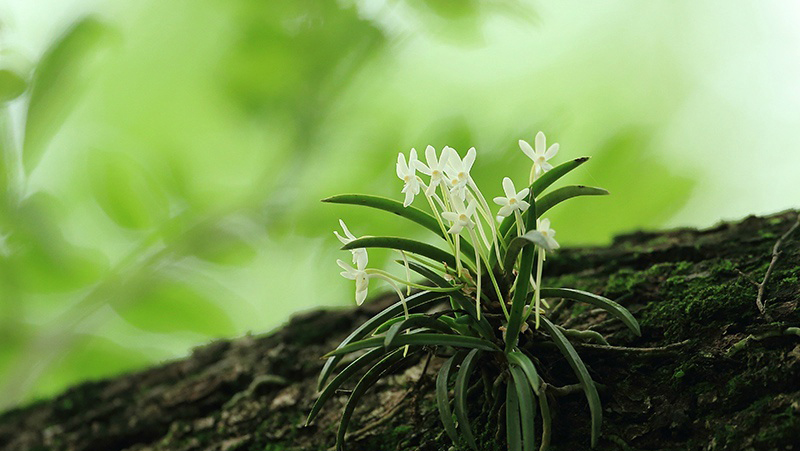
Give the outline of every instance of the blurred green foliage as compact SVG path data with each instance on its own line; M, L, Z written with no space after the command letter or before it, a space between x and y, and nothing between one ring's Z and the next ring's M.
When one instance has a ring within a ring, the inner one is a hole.
M676 32L656 13L631 9L644 22L629 24L622 15L583 11L577 21L569 12L515 1L388 0L384 2L178 0L133 2L102 15L77 18L30 65L13 63L27 59L4 57L0 65L0 407L51 394L79 380L107 376L186 353L190 347L214 338L270 330L296 311L323 305L349 305L353 287L338 277L336 219L345 218L355 234L399 235L406 227L389 215L318 203L321 198L344 192L362 192L399 198L401 184L393 174L397 152L450 145L462 152L474 145L479 150L474 176L488 198L501 193L501 177L526 178L529 165L515 143L542 130L562 147L557 162L587 154L595 158L565 181L607 187L613 196L568 204L549 215L563 245L602 243L621 230L660 226L683 207L700 173L665 157L665 128L682 111L696 86L669 42ZM376 266L390 264L378 251L369 260ZM15 51L0 41L0 56Z

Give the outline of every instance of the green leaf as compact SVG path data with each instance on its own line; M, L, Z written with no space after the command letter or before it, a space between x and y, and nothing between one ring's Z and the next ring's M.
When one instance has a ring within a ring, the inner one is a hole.
M530 188L536 198L546 189L555 182L562 177L589 160L590 156L583 156L563 163L546 172L534 181Z
M522 451L522 438L519 399L516 387L512 380L508 380L506 387L506 425L507 441L510 451Z
M525 374L520 368L511 365L509 368L512 375L519 402L519 407L522 430L522 439L524 451L534 451L536 442L535 417L537 407L534 403L534 399L530 384Z
M466 296L459 292L451 292L450 295L457 304L473 319L473 323L481 335L485 338L490 340L494 339L493 329L485 317L482 316L478 321L474 306L474 302L466 298ZM409 262L409 268L427 278L433 283L441 288L446 288L453 286L443 278L428 268L413 262Z
M546 172L533 182L529 187L534 197L538 197L544 190L566 174L589 160L590 157L584 156L561 164ZM504 237L511 228L514 222L514 216L507 216L501 223L499 227L499 235Z
M640 326L637 321L627 309L614 301L598 295L588 292L574 289L562 288L542 288L541 295L544 298L564 298L586 303L606 310L610 315L620 320L638 336L641 336Z
M393 366L404 359L402 349L398 349L385 357L376 364L362 377L354 388L344 408L337 433L336 446L336 451L343 451L345 436L350 420L357 404L360 399L371 386L386 372Z
M478 450L477 444L469 422L467 403L467 396L470 377L480 357L480 351L477 349L472 349L464 359L458 372L456 377L454 393L454 405L456 414L462 434L471 448Z
M437 376L436 385L436 398L438 411L446 432L452 441L454 445L458 445L458 436L450 407L448 391L448 384L450 373L453 367L459 359L458 353L447 360L442 366Z
M363 368L381 356L387 353L382 349L374 349L355 360L348 365L332 379L330 383L324 388L315 402L306 420L306 425L310 424L321 409L325 402L333 396L338 388L347 380Z
M343 347L354 341L359 340L369 334L387 320L404 313L404 302L398 302L383 310L365 322L344 339L337 348L338 349ZM441 293L429 292L420 292L406 298L405 305L410 310L444 298ZM328 359L324 365L319 377L317 390L321 390L328 378L335 368L343 356L336 356Z
M167 197L159 187L157 181L146 172L145 168L137 163L134 159L123 153L94 151L90 156L89 167L89 176L92 192L99 205L108 216L121 227L138 230L151 228L160 224L169 217L169 203Z
M584 364L574 348L554 324L545 317L541 317L541 323L571 367L578 378L587 398L589 405L591 417L591 447L595 446L599 437L602 420L602 408L596 387Z
M579 196L588 196L607 195L610 193L605 189L580 185L576 185L572 186L566 186L553 191L539 199L537 202L538 215L540 217L547 211L554 206L568 199Z
M404 207L402 202L379 196L359 194L342 194L323 199L322 202L339 204L358 205L369 207L393 213L418 224L432 231L445 240L445 234L439 224L435 217L413 206ZM471 244L461 239L461 250L470 256L474 256L475 252Z
M417 317L405 319L391 326L384 337L384 347L389 349L395 346L400 332L412 328L423 328L437 330L445 334L452 334L453 330L445 323L437 319L427 316L420 317Z
M391 319L385 322L375 329L372 335L382 334L389 330L390 327L409 318L426 317L430 314L422 313L415 313L413 314L409 314L407 318L404 316L399 316Z
M434 261L446 264L451 268L456 268L456 261L454 256L443 250L434 246L418 241L400 237L363 237L352 241L342 247L341 250L348 250L360 248L386 248L409 252L428 258Z
M395 339L394 344L398 346L411 345L420 345L443 346L469 348L490 351L498 351L497 347L489 341L479 338L467 336L430 333L414 333L412 334L404 334L398 335ZM378 347L383 347L385 337L374 337L350 343L328 353L323 357L328 357L346 354L363 349Z
M542 234L538 230L533 230L514 238L510 242L504 260L504 266L508 278L513 272L514 264L519 253L524 247L530 244L533 244L542 248L548 251L553 251Z
M507 353L513 350L516 346L523 319L522 317L527 298L527 294L529 286L529 274L531 274L533 268L534 252L535 248L532 246L525 246L522 250L522 255L520 259L519 273L516 279L505 339L505 348ZM525 229L530 230L535 229L536 220L538 212L538 205L531 191L528 197L529 207L525 214Z
M44 54L34 72L30 93L30 99L27 112L23 151L23 159L25 170L29 173L36 167L49 141L56 132L88 83L91 74L99 64L98 53L102 40L109 35L109 28L94 18L85 18L76 23L57 41Z
M449 283L442 277L434 271L427 267L423 265L419 264L415 262L408 262L409 269L416 272L421 275L427 279L436 286L441 288L445 288L452 287L452 284ZM398 263L405 264L402 260Z
M6 102L15 99L24 92L27 87L27 84L24 78L12 70L6 69L0 69L0 103Z
M533 363L527 355L519 351L513 351L506 354L508 360L511 364L521 368L528 380L534 392L537 396L542 396L541 390L540 390L542 382L540 377Z

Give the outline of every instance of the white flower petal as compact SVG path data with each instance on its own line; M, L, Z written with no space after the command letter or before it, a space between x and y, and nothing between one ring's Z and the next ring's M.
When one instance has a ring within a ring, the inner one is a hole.
M513 212L513 208L510 205L506 204L498 211L498 215L503 217L507 217L508 216Z
M529 188L525 188L515 195L517 196L516 197L519 202L521 202L528 197L530 190Z
M515 188L513 182L509 177L505 177L502 182L503 189L506 196L506 198L510 199L516 197L516 193Z
M530 145L530 144L523 140L519 140L519 146L523 153L531 159L534 160L535 158L535 154L534 150Z
M442 218L443 218L451 222L453 222L457 220L459 215L457 213L453 212L442 212L441 214Z
M469 173L475 161L476 157L476 149L473 147L471 147L462 161L463 163L463 172Z
M397 177L403 180L407 171L407 167L405 157L402 153L399 153L397 158L396 171Z
M405 188L404 187L405 196L404 203L403 202L404 207L408 207L413 201L415 194L412 189L405 189L411 187L407 184Z
M525 212L530 207L530 203L524 200L520 200L519 203L518 202L520 212Z
M547 160L548 160L554 157L557 153L559 149L559 144L557 143L553 143L547 150L544 155Z
M422 173L429 176L432 174L432 169L420 161L416 160L418 161L415 161L415 168L421 172Z
M504 205L508 204L508 198L498 196L493 199L493 202L499 205L504 206Z
M535 137L535 154L544 154L546 147L546 139L545 134L540 130Z
M358 306L362 305L365 300L367 296L368 292L367 290L363 290L361 291L356 291L356 302Z

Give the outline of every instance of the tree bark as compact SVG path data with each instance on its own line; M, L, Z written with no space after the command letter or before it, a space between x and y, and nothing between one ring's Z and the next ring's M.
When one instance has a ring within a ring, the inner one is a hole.
M600 389L605 417L597 450L800 450L800 310L800 231L786 234L798 220L798 212L790 211L767 217L753 217L704 230L680 229L661 232L639 232L619 237L608 247L564 249L548 258L544 273L547 285L584 289L616 300L631 310L642 326L642 337L636 337L601 311L570 303L557 306L551 318L570 328L595 330L606 336L612 347L587 344L575 345ZM200 450L330 450L347 393L332 398L311 426L302 426L317 394L315 387L324 354L367 318L394 300L387 296L354 309L314 311L295 316L287 325L269 334L215 342L196 350L188 358L120 377L77 385L56 398L0 414L0 450L78 450L82 451L147 450L179 451ZM441 426L433 397L434 374L442 362L434 357L423 374L426 358L400 369L374 386L356 411L347 441L348 450L443 450L452 446ZM567 388L577 381L557 352L543 347L540 351L545 374L565 387L550 405L554 412L552 450L589 450L589 411L583 394ZM497 432L497 421L475 426L488 449L503 449L504 431ZM756 306L760 292L764 313Z

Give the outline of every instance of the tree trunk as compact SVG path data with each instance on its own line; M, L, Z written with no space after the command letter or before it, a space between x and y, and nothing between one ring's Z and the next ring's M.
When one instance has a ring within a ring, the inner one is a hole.
M635 337L603 312L572 303L557 307L551 317L568 327L600 331L612 346L575 345L600 389L604 412L601 438L596 450L781 450L800 449L800 315L800 234L797 211L762 218L754 217L701 231L686 229L624 235L607 247L562 249L547 260L545 279L548 285L584 289L616 300L631 310L641 325L642 337ZM316 395L316 379L322 364L321 355L334 348L343 337L393 299L385 297L355 309L314 311L296 316L286 326L270 334L216 342L195 350L188 358L109 380L81 384L53 399L0 414L0 450L170 450L326 450L332 447L346 392L332 398L311 426L302 426ZM424 374L425 357L416 364L398 369L395 375L382 379L362 401L351 424L347 448L354 451L411 450L445 450L451 446L438 417L433 398L434 374L442 361L432 358ZM581 391L553 398L553 450L589 450L589 410ZM577 382L565 362L554 350L541 349L545 374L568 385ZM474 425L490 449L503 449L504 430L497 432L498 419ZM759 296L766 309L762 314L756 304ZM770 276L759 290L768 270Z

